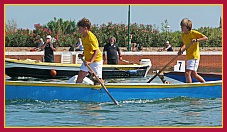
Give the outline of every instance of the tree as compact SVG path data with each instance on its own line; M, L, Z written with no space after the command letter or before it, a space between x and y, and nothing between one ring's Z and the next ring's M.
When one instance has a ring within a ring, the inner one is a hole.
M75 21L70 20L66 20L66 21L61 18L57 19L55 16L54 19L49 22L43 26L39 24L34 24L35 30L23 29L17 29L17 25L15 20L10 20L6 25L6 31L5 46L37 46L39 38L44 38L48 35L51 35L53 37L58 36L58 42L59 46L70 46L75 45L78 39L81 35L77 29ZM147 24L148 25L134 23L130 25L131 29L131 33L133 36L132 42L138 43L143 47L162 47L168 39L173 47L179 47L182 45L182 41L181 37L182 31L169 32L168 22L166 19L162 24L161 31L155 25ZM102 47L109 42L109 38L112 36L116 37L116 43L121 47L126 47L125 42L125 38L127 35L127 29L128 27L124 24L115 24L111 22L106 23L108 24L100 24L102 25L94 24L92 26L91 31L96 35L100 45ZM202 27L197 30L207 36L209 40L205 42L201 42L200 45L202 47L222 47L222 31L220 28Z
M17 22L13 19L9 20L8 21L6 24L6 32L9 33L15 33L17 30Z

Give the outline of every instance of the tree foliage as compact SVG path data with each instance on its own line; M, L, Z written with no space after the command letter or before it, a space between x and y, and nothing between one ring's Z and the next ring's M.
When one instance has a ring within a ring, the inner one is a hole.
M24 29L14 29L18 27L14 20L6 22L5 46L12 46L16 47L25 46L29 46L29 47L38 45L39 38L45 38L48 34L57 39L56 43L60 46L65 46L63 47L75 45L77 41L80 36L77 26L77 22L70 20L64 20L61 18L57 19L55 16L54 19L50 21L46 24L42 26L42 25L38 24L34 24L34 30ZM155 25L149 25L133 23L130 26L130 31L133 36L132 41L139 44L144 47L162 47L164 43L168 40L174 47L178 47L182 45L181 35L181 31L170 32L167 19L161 24L162 26L160 31ZM116 37L116 41L120 47L126 47L125 40L127 35L128 27L126 24L115 24L111 22L106 23L108 24L103 24L99 25L95 24L92 25L91 31L96 35L101 47L108 43L110 37L112 36ZM200 43L201 47L222 47L222 30L219 28L202 27L197 30L207 36L209 39L208 41Z
M17 22L13 19L10 20L9 19L6 25L6 31L7 33L11 33L11 34L16 32L17 30Z

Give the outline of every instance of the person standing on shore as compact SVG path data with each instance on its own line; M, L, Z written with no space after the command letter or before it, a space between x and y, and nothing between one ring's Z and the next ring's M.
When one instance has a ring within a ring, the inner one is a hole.
M56 45L51 42L51 37L49 34L46 38L46 42L43 44L41 48L44 49L44 62L49 62L54 63L54 51L56 51Z
M78 57L85 57L85 63L82 63L76 82L77 83L82 83L83 79L88 75L89 70L87 66L88 64L96 74L99 77L100 81L104 83L102 79L102 71L103 61L102 54L99 48L99 43L95 35L90 31L91 27L91 23L89 19L85 18L82 18L77 24L78 27L81 34L82 43L84 48L84 50L83 54L79 54ZM97 83L97 80L94 80L95 83Z
M118 57L119 55L119 60L122 60L121 52L119 47L118 46L115 42L116 42L116 38L114 37L110 37L109 42L109 43L104 46L103 53L103 57L104 63L107 59L107 64L118 64Z
M185 74L187 84L188 83L192 83L192 77L199 81L200 82L204 83L206 81L201 76L197 74L197 70L199 65L200 55L199 46L199 42L208 40L208 37L207 37L203 34L195 30L192 30L192 21L187 18L183 18L180 24L182 32L182 38L183 44L181 48L179 49L178 54L179 55L183 54L182 52L189 44L189 46L186 51L186 56L187 64Z

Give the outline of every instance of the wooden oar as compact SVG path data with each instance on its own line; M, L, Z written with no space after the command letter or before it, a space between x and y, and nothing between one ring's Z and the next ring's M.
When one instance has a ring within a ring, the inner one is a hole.
M157 76L170 64L179 56L181 56L179 54L176 56L169 62L157 73L146 83L149 83ZM193 43L190 43L190 44L186 46L186 48L182 50L182 53L190 47Z
M126 60L120 60L129 64L133 64L133 63Z
M112 100L113 101L115 105L119 105L119 104L111 95L105 86L103 82L101 82L101 81L94 71L93 70L89 65L86 65L90 71L95 77L102 86L106 92ZM82 58L84 57L80 57L80 59L84 62L82 63L86 64L86 61Z

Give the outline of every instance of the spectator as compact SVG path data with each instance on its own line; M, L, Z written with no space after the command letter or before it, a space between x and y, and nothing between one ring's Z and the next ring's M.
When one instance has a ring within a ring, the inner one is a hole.
M43 39L41 37L39 40L39 43L37 47L29 51L32 51L30 52L37 51L42 51L44 49L41 48L44 43Z
M169 41L166 41L166 45L161 49L157 50L159 51L163 51L172 52L173 50L172 46L170 45Z
M136 44L136 46L135 46L137 50L137 51L141 51L142 50L142 46L140 44Z
M76 51L83 51L85 49L83 47L81 38L79 38L76 46Z
M143 48L139 45L141 44L133 43L131 45L132 48L130 49L133 51L141 51L142 49Z
M49 34L46 38L46 42L43 44L41 48L44 49L44 62L49 62L54 63L54 51L56 51L56 45L52 43L52 41L50 40L52 40L50 35Z
M115 37L111 37L110 36L109 43L104 46L103 53L103 57L104 63L107 59L107 64L118 64L118 57L119 55L119 59L122 60L122 58L120 50L117 44L116 43L116 39Z
M69 51L83 51L85 49L83 47L81 38L79 38L77 43L75 47L72 45L70 46Z

